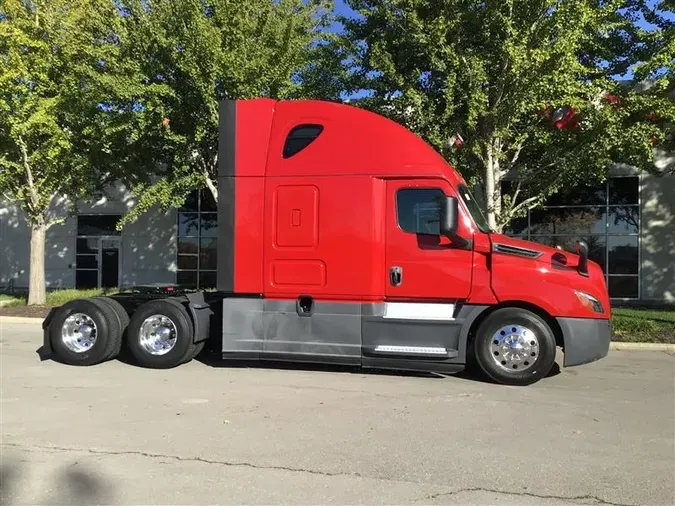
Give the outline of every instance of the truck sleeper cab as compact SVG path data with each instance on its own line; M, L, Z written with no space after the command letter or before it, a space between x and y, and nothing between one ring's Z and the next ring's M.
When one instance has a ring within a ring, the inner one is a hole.
M217 293L133 290L110 297L75 301L55 310L45 319L45 349L66 362L86 365L113 358L125 343L141 366L172 367L194 358L209 336L217 338L224 359L282 360L447 373L459 372L473 359L487 376L498 383L528 385L546 376L554 363L557 345L564 350L564 366L580 365L606 356L610 344L610 305L601 267L588 260L588 248L581 241L575 253L503 236L491 231L464 178L424 141L395 122L359 108L330 102L259 99L220 102Z

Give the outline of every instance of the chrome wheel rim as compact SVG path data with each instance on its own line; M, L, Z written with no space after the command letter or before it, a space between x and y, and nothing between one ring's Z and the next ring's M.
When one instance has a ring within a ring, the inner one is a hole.
M144 351L152 355L164 355L170 352L174 348L177 338L177 331L175 323L167 316L157 314L146 318L141 325L139 334L140 344Z
M539 343L535 332L528 328L521 325L505 325L496 332L493 336L490 345L490 349L492 357L496 364L501 368L510 372L518 372L530 369L538 358L539 354Z
M71 351L75 353L83 353L89 351L95 344L97 337L97 326L91 317L83 313L74 313L66 318L62 326L61 336L63 344Z

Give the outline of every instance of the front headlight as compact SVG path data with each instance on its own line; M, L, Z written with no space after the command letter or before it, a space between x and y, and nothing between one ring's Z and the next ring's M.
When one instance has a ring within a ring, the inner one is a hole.
M575 294L583 306L591 311L602 314L604 313L604 309L602 305L599 300L587 293L579 291L575 291Z

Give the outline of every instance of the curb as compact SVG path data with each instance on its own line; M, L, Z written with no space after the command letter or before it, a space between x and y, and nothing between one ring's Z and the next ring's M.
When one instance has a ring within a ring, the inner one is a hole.
M675 344L659 343L642 343L620 342L610 342L610 350L617 351L658 351L675 354Z
M33 324L41 324L44 318L40 317L26 317L4 316L0 316L0 324L5 323Z
M610 351L641 351L664 352L672 354L675 354L675 344L659 343L644 343L622 342L610 342ZM31 317L0 316L0 324L6 323L25 324L41 324L44 319L45 318Z

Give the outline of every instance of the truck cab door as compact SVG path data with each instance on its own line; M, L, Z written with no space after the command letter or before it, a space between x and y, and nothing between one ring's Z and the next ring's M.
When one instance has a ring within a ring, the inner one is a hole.
M386 213L386 282L385 295L387 300L416 302L427 301L453 303L468 297L471 288L472 266L472 231L460 207L457 233L451 237L442 236L440 230L441 208L447 196L456 196L456 192L447 181L440 179L387 180ZM419 306L420 311L429 311Z
M462 207L458 207L458 227L454 233L441 237L441 211L447 198L457 196L449 183L441 179L386 180L385 255L385 299L383 303L367 307L363 319L362 344L364 367L411 367L424 370L433 362L435 370L451 370L464 360L461 334L466 318L466 306L458 305L469 296L472 278L472 228Z

